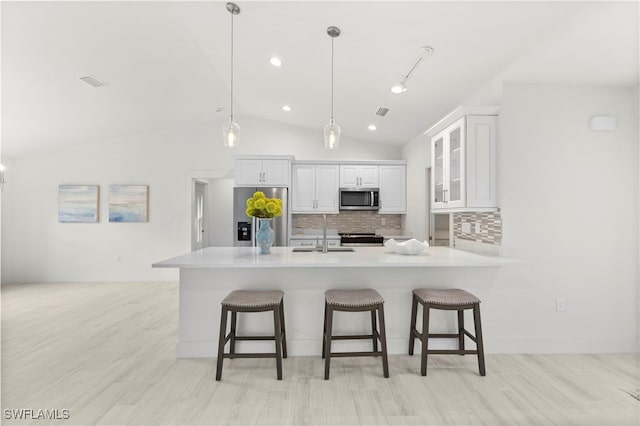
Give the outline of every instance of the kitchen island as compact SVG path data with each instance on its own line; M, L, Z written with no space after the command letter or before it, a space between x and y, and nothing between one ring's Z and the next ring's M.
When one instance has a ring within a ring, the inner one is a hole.
M385 299L388 348L390 354L401 354L407 351L411 296L411 289L420 287L443 288L463 288L477 295L483 302L483 317L490 315L490 289L501 267L521 263L516 260L497 257L487 257L445 247L430 247L419 255L409 256L393 253L386 247L357 247L354 252L294 252L291 247L273 247L270 255L260 255L257 248L243 247L210 247L153 264L160 268L180 268L179 325L176 357L216 357L216 352L222 299L233 289L279 289L285 292L284 300L288 350L290 355L319 355L321 350L322 322L325 290L331 288L373 288L379 291ZM371 328L368 314L343 316L337 311L334 321L334 334L361 333ZM238 317L238 333L267 334L273 331L268 312ZM433 329L454 329L455 315L432 316ZM336 350L366 350L371 344L363 341L335 341ZM274 344L267 342L238 342L238 350L264 351Z

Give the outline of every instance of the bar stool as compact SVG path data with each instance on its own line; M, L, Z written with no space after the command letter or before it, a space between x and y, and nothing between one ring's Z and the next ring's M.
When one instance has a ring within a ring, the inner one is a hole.
M428 354L457 354L462 355L477 354L480 376L486 376L485 368L483 343L479 305L480 301L477 297L466 291L459 289L414 289L413 296L409 343L409 355L413 355L415 339L419 339L422 343L421 366L421 375L426 376ZM458 334L429 334L429 309L450 310L456 310L458 317ZM433 338L458 338L458 349L444 349L438 350L428 349L428 339ZM475 336L464 328L464 310L473 309ZM416 327L418 302L423 307L422 333L418 333ZM465 350L465 335L476 343L476 350Z
M387 351L383 305L384 300L378 292L372 289L348 290L333 289L325 291L325 302L324 323L322 356L325 360L325 380L329 380L330 363L331 357L382 356L383 372L385 378L389 378ZM332 336L333 311L360 312L370 311L372 332L370 335L348 335ZM352 339L372 339L373 347L372 352L331 352L331 340L350 340ZM379 318L379 331L376 325L376 310ZM382 351L378 351L378 340L380 341Z
M282 358L287 358L286 337L284 317L283 292L278 290L264 291L235 290L228 294L222 302L222 308L216 376L216 381L220 381L222 372L224 358L276 358L277 379L282 381ZM273 310L274 324L274 336L236 336L237 312L264 312ZM235 341L253 341L266 340L275 340L275 353L235 353ZM226 335L228 312L231 312L230 334ZM230 341L229 353L223 352L227 341Z

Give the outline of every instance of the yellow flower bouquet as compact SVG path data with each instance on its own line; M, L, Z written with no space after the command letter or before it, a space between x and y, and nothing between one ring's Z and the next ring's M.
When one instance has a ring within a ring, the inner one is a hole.
M257 190L252 197L248 199L246 203L247 207L246 212L247 216L261 218L272 218L281 216L283 212L282 207L282 200L278 198L267 198L263 192Z

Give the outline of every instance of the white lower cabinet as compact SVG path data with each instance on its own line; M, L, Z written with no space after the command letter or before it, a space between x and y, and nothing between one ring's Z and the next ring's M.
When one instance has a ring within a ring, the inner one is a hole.
M311 213L315 214L330 213L339 213L338 197L339 193L339 165L293 164L292 169L293 179L292 188L291 213Z
M378 213L385 214L406 214L406 165L379 165L379 172L380 209Z

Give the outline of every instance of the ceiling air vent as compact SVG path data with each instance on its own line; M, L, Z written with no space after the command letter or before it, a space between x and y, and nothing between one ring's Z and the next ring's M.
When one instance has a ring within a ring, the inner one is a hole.
M95 88L107 86L109 85L105 82L92 75L86 75L88 76L79 77L80 80L86 83Z
M389 108L381 107L380 106L376 112L376 115L384 117L389 112Z

